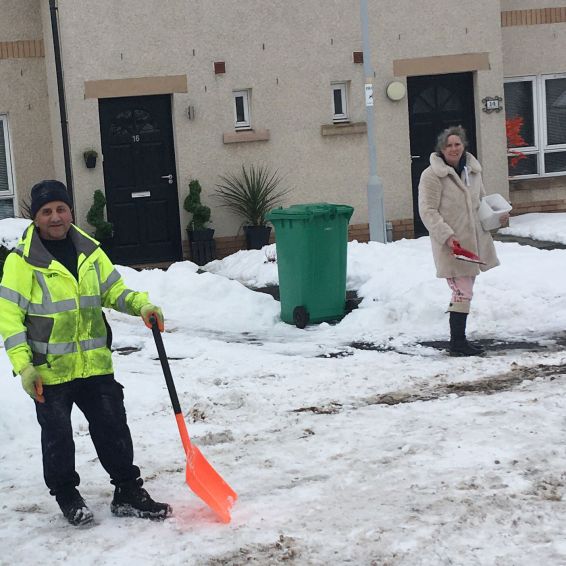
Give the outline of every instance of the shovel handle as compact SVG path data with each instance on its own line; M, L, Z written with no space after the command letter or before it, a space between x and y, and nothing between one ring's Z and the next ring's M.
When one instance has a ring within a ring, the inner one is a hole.
M190 440L179 402L178 397L169 365L160 331L159 330L156 318L152 316L150 319L151 327L159 357L162 367L167 387L170 397L175 416L185 453L188 455L192 452Z
M163 371L167 387L170 397L175 415L182 414L181 408L168 361L160 331L159 331L156 318L152 316L150 319L151 327L157 350Z

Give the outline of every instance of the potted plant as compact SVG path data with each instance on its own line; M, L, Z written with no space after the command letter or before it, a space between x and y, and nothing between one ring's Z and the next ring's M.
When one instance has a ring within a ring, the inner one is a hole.
M104 218L104 208L106 204L106 198L101 190L95 190L93 197L93 203L88 212L86 218L88 223L95 228L94 237L96 239L100 242L102 249L110 256L112 252L113 244L113 225Z
M244 218L244 229L247 249L260 249L269 243L271 227L267 225L266 216L269 211L280 203L290 190L280 187L281 179L276 172L272 172L266 166L242 165L241 172L220 177L221 183L216 185L216 195L221 205Z
M93 149L89 149L85 151L84 150L83 156L85 163L86 167L90 169L95 168L98 155L97 151Z
M213 238L215 230L206 226L210 221L211 212L209 207L201 204L201 195L202 189L198 180L194 179L189 182L189 193L186 197L183 204L185 210L191 214L191 219L187 226L187 232L191 254L191 260L198 265L203 265L216 258L216 251L215 242Z

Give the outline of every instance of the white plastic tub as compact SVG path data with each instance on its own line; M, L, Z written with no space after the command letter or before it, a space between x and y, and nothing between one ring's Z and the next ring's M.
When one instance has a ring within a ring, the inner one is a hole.
M503 214L508 213L512 210L512 206L508 203L504 197L499 194L496 193L485 196L482 200L478 211L481 224L484 230L493 230L501 227L500 220L500 216Z

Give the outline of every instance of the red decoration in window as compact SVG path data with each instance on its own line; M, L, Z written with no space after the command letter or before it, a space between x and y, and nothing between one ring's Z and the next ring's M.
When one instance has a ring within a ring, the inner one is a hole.
M510 163L511 167L515 167L521 159L527 158L525 154L512 148L515 148L528 145L521 135L520 131L524 123L524 119L520 116L506 119L506 132L508 153L515 155L511 158Z

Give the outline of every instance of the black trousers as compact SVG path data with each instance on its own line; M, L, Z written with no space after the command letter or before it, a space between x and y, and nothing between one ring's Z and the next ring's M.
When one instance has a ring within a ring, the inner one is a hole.
M75 469L75 447L71 419L71 413L74 403L83 412L89 424L89 432L100 461L114 484L137 479L140 474L139 468L133 465L133 446L123 401L123 388L114 378L113 374L76 379L70 382L57 385L44 385L43 390L46 403L35 403L37 416L41 428L44 480L52 496L79 485L80 478Z

